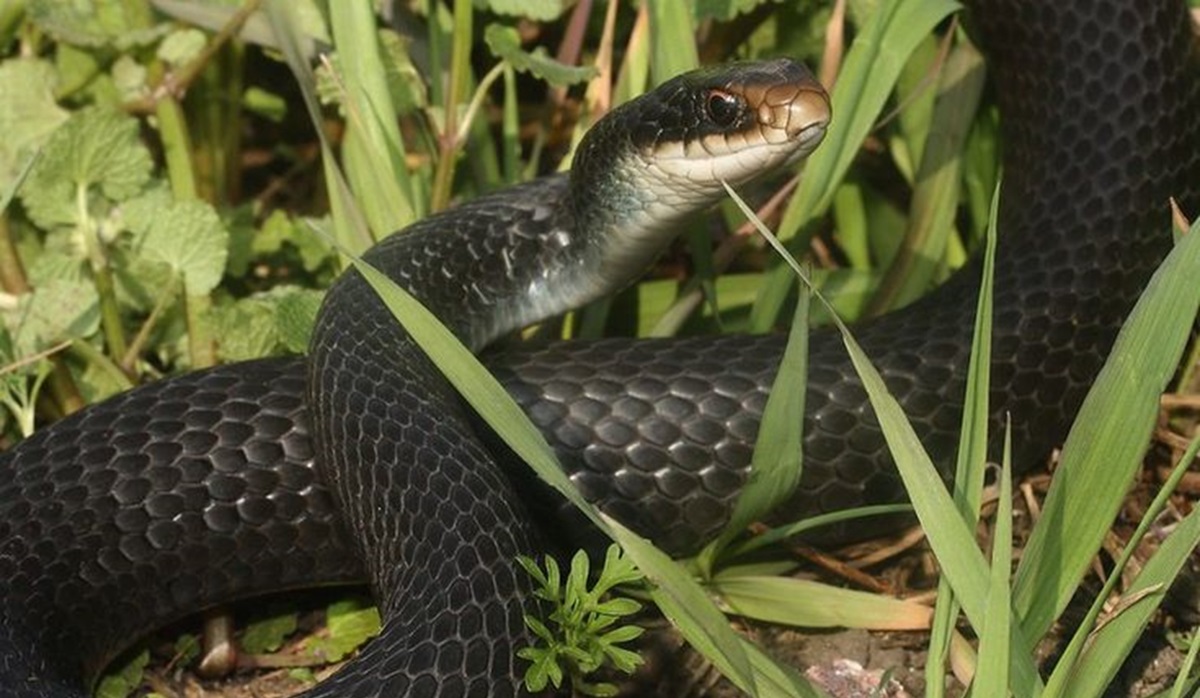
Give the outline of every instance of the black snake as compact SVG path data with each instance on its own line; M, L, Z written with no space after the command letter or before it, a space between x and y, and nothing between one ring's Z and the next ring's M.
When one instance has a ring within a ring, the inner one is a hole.
M318 323L306 382L302 361L270 360L215 369L141 387L42 430L0 459L0 693L6 696L80 696L105 662L133 637L185 612L271 589L370 579L384 618L384 632L344 669L306 695L511 695L518 692L526 583L511 558L533 548L534 527L508 478L470 428L471 417L386 314L360 276L348 273L335 287ZM1012 412L1023 456L1042 453L1061 436L1141 287L1170 244L1166 202L1173 195L1194 213L1200 204L1200 78L1187 11L1181 0L1100 0L1064 4L1038 0L975 0L971 21L995 67L993 82L1002 107L1006 180L996 285L994 410ZM555 446L585 494L674 550L689 549L721 525L743 478L761 407L782 347L779 337L611 341L499 353L489 363ZM590 226L632 202L669 212L676 202L643 200L651 189L605 178L602 168L588 186L553 178L488 197L387 239L368 258L419 293L472 345L531 318L511 294L541 291L531 258L589 284L588 271L568 268L569 234L542 234L564 220ZM953 452L977 281L970 269L912 307L858 328L857 334L940 462ZM805 476L788 516L896 499L901 492L860 389L836 340L818 333L812 347ZM606 119L590 142L645 139L655 129L670 139L689 131L669 111ZM691 109L742 119L736 104L707 104L744 93L689 79L674 83ZM557 197L577 185L622 204L558 206ZM581 148L578 170L612 167L606 145ZM489 286L498 267L522 285ZM469 247L445 230L478 229ZM763 70L799 72L786 61ZM314 451L322 454L320 480L312 467ZM448 284L446 271L467 272Z

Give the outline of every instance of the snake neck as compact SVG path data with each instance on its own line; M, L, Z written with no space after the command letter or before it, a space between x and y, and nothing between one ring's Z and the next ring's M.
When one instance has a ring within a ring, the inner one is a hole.
M422 221L388 238L364 257L423 301L469 347L476 351L504 334L564 313L629 285L655 261L687 218L715 204L725 192L719 183L680 188L676 181L673 192L664 180L670 175L655 165L630 139L639 114L620 107L592 128L581 142L572 170L479 198ZM436 264L416 263L412 260L436 260Z

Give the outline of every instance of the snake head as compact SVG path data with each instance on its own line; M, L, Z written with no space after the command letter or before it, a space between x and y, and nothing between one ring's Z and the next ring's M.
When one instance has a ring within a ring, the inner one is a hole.
M725 196L722 180L736 186L809 155L823 139L831 114L829 96L805 65L787 58L769 61L733 63L690 71L615 109L590 130L577 151L572 168L572 185L577 202L602 201L617 203L631 226L647 231L672 228L689 215L709 207ZM621 216L614 216L610 210L582 211L582 218L598 217L602 226L622 226Z
M632 132L632 144L649 166L669 176L703 188L724 180L736 185L809 155L823 139L831 114L829 96L805 65L787 58L763 62L730 64L693 71L669 81L648 96L643 118Z

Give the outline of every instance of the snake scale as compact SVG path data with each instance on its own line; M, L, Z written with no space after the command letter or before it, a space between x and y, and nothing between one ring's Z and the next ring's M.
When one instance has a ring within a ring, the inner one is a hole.
M511 481L471 430L471 416L396 327L358 275L348 272L332 291L318 323L310 360L267 360L213 369L140 387L39 431L0 459L0 695L56 698L83 696L99 671L130 640L181 614L249 595L298 586L370 580L384 619L384 632L338 673L305 696L502 696L520 693L515 649L526 641L520 614L528 590L511 557L534 548L537 534ZM1183 0L973 0L967 22L988 53L1003 120L1005 182L997 272L993 407L1013 414L1020 459L1036 459L1061 437L1133 301L1170 244L1166 201L1173 195L1192 213L1200 210L1200 79L1193 32ZM584 493L672 550L688 550L719 528L742 481L762 405L783 345L769 336L556 344L493 354L487 362L549 438ZM478 270L521 259L488 244L511 243L520 254L554 265L557 253L530 244L570 247L567 237L537 235L570 184L561 176L492 195L388 239L369 254L371 261L418 292L473 346L525 317L517 305L485 302L512 289L436 282L446 266ZM855 331L939 463L953 452L978 271L970 266L932 295ZM803 485L785 509L790 517L902 496L864 397L835 338L820 332L813 337ZM490 229L478 247L457 245L436 228ZM613 207L577 206L567 213L577 222L611 214ZM604 196L635 197L640 189L615 186ZM523 291L542 294L536 275L524 279ZM606 166L603 152L579 162Z

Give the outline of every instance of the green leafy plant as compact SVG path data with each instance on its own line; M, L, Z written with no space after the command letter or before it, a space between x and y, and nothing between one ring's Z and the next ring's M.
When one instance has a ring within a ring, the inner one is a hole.
M523 621L542 642L518 651L517 655L531 662L525 673L525 687L532 692L542 691L548 684L560 689L565 676L575 694L590 696L611 696L617 694L617 687L608 683L589 683L589 675L606 666L628 674L643 662L639 654L619 646L642 635L643 628L633 625L616 625L620 620L641 610L642 604L632 599L609 596L616 586L638 583L644 578L616 545L610 545L594 585L589 588L590 564L586 552L578 551L573 557L567 578L563 580L557 560L549 556L544 557L544 569L529 557L521 556L517 560L537 584L534 594L551 608L545 622L527 613Z

